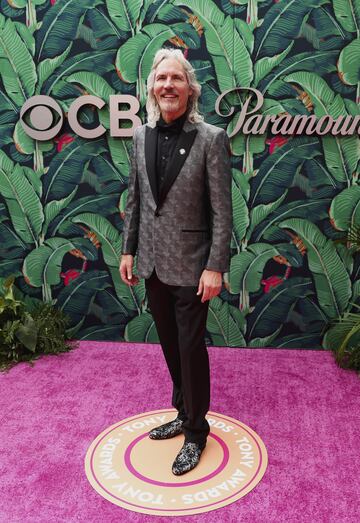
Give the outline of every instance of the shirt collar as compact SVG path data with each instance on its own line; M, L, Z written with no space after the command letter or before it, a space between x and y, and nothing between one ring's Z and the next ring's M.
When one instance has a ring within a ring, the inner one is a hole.
M180 133L185 122L187 118L187 111L185 111L185 113L173 121L169 123L165 122L161 115L160 116L156 123L156 127L161 131L165 132L170 131L168 132Z

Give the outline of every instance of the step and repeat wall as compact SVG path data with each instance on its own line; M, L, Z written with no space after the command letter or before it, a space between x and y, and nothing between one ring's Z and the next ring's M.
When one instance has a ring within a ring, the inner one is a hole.
M360 80L360 0L0 0L0 278L14 274L16 287L26 300L45 300L64 310L71 318L70 333L77 339L155 342L158 338L148 306L143 281L132 289L121 282L118 272L132 137L113 137L109 131L95 139L80 138L67 123L69 107L81 95L94 95L106 103L101 109L88 105L78 114L81 125L90 128L100 124L110 129L108 96L118 94L135 96L140 104L138 115L145 123L146 81L155 52L162 47L180 48L196 70L202 89L200 109L206 121L225 129L231 137L233 177L233 222L231 269L220 296L210 302L206 342L217 346L305 348L327 348L332 343L325 331L327 324L351 309L360 296L359 257L346 243L336 242L360 221L359 141L355 117L359 117ZM264 134L245 133L237 129L240 113L250 95L248 88L256 89L265 99L257 114L284 116L329 116L320 132L287 133L279 124L276 132L270 125ZM26 101L36 95L48 95L60 105L62 116L55 112L48 126L55 126L63 116L64 124L54 138L46 141L35 140L25 132L21 120L30 123L25 111L21 111ZM345 125L332 134L329 122L342 116Z

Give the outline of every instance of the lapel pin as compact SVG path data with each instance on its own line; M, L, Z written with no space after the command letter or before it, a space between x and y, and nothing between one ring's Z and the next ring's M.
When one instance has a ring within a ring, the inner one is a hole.
M181 148L179 152L180 152L181 155L184 155L186 153L185 149Z

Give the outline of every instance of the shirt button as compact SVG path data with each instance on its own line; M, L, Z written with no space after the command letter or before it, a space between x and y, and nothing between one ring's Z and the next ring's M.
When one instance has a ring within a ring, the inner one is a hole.
M162 160L165 160L165 156L162 156Z
M165 136L165 140L168 140L168 136Z

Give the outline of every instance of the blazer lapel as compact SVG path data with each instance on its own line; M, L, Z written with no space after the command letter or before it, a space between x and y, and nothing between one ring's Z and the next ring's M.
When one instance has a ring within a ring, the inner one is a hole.
M170 189L180 172L183 165L189 154L197 133L197 129L193 127L194 126L187 121L184 126L177 142L173 158L171 160L168 166L167 173L157 203L159 207L163 202Z
M146 168L151 189L155 203L158 204L157 184L156 177L156 160L157 138L157 131L155 127L146 126L145 137L145 154Z

